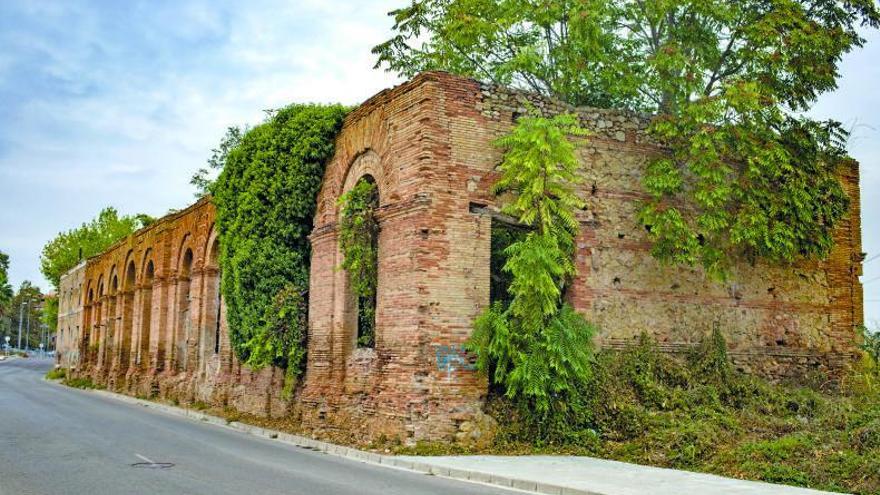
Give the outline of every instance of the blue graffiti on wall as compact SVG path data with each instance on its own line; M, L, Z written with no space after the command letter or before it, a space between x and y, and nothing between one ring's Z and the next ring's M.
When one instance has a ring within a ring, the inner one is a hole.
M450 378L452 373L458 370L475 370L476 368L473 358L462 345L454 344L452 345L435 345L436 362L438 370L445 372Z

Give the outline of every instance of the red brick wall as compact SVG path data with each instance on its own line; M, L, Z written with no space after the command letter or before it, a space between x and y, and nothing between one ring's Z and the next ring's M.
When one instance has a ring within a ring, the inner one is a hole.
M104 253L87 261L81 278L82 328L78 348L81 357L74 374L84 375L117 391L189 402L197 400L260 415L287 413L287 406L279 401L283 372L272 368L253 372L239 364L230 347L222 303L221 308L219 350L213 344L217 332L218 276L214 207L206 198L180 212L165 217L119 242ZM187 270L187 250L192 257Z
M347 116L319 194L312 241L308 364L302 385L291 402L281 399L282 369L249 370L234 359L222 313L219 352L213 353L218 307L213 205L205 199L138 232L87 262L83 271L61 285L81 288L82 311L76 317L82 322L76 371L120 391L187 401L199 400L260 415L295 414L307 429L366 440L382 435L407 441L475 435L480 422L474 423L487 387L462 350L475 318L489 303L490 218L472 211L472 206L498 207L489 191L503 154L491 142L510 128L515 116L533 108L547 114L576 111L592 135L576 140L586 182L580 192L589 204L582 214L577 256L578 276L567 297L599 328L598 344L618 348L645 331L655 337L666 351L679 352L699 342L716 324L727 337L734 360L741 368L776 378L814 371L836 376L853 357L856 328L862 322L861 259L857 164L851 163L841 174L854 208L836 232L837 243L828 261L783 266L737 263L728 282L711 282L700 269L662 266L651 257L645 231L636 218L644 167L651 156L661 151L646 137L647 116L595 109L573 109L558 102L441 73L427 73L370 99ZM367 173L377 180L380 197L376 347L365 350L356 346L356 304L342 269L337 234L338 198ZM186 250L193 254L187 271Z
M645 164L660 150L646 135L649 116L595 109L574 109L558 102L441 73L427 73L369 100L347 119L321 193L313 243L309 374L303 399L316 413L305 415L307 423L318 429L366 423L371 431L405 432L407 441L450 434L478 405L486 384L459 360L458 349L471 332L472 320L488 303L490 219L470 212L470 205L498 206L488 190L503 155L491 142L510 128L515 116L533 108L543 113L576 112L591 135L577 143L586 181L581 191L589 206L581 216L582 227L577 254L578 277L567 297L599 327L598 344L618 348L647 331L670 353L690 349L717 325L728 339L731 355L740 368L777 378L816 371L836 376L853 357L856 325L861 324L859 216L857 206L836 231L837 245L827 261L778 266L737 262L728 282L711 282L699 268L665 267L650 257L647 234L636 218L643 195L640 183ZM367 172L378 179L381 198L377 344L374 351L354 348L354 316L345 274L336 268L341 264L336 235L337 198ZM858 206L858 168L854 163L841 174L854 205Z

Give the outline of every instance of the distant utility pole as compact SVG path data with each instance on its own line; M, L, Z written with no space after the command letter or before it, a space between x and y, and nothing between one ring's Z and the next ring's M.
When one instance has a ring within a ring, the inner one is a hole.
M24 318L24 310L26 303L21 301L21 306L19 322L18 333L17 345L17 349L21 349L22 325Z
M29 350L29 335L31 332L30 303L34 301L30 300L28 300L27 323L27 330L25 340L26 340L25 345L26 350Z

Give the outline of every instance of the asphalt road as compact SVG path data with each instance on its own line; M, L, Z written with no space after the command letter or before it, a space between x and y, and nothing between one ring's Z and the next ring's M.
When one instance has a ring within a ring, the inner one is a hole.
M156 411L45 382L42 378L52 362L32 359L17 359L0 363L0 495L109 494L228 494L243 495L274 494L441 495L460 494L509 495L515 492L361 463L244 434L236 431L172 416ZM173 467L164 469L133 467L133 463L173 463Z

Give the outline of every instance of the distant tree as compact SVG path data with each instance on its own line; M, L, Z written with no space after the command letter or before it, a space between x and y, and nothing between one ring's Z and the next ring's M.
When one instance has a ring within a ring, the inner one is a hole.
M9 309L9 305L13 296L13 290L8 278L9 260L9 256L0 250L0 318L7 316Z
M60 233L43 247L41 258L41 272L57 290L61 276L86 258L101 253L118 240L151 223L154 219L148 215L140 214L129 216L120 216L115 208L107 207L100 212L97 218L74 229Z
M21 321L22 335L22 347L26 342L33 347L39 345L41 325L43 321L43 294L39 287L34 285L26 279L20 285L13 297L10 306L11 328L13 340L9 341L13 345L17 345L17 332Z
M373 49L380 65L407 77L424 70L445 70L487 81L529 89L570 103L651 112L659 115L648 132L670 151L649 164L643 186L649 196L640 215L653 240L653 254L662 261L703 266L708 272L723 276L733 253L785 262L801 257L824 257L831 250L833 225L847 212L848 200L837 178L838 166L846 161L844 146L847 134L837 121L817 122L803 116L821 94L836 88L842 56L865 43L859 28L880 26L880 19L875 0L586 0L415 0L391 13L395 20L393 37Z
M9 329L11 322L9 315L12 312L11 303L14 293L8 277L9 261L8 255L0 251L0 339L6 335L11 335Z

